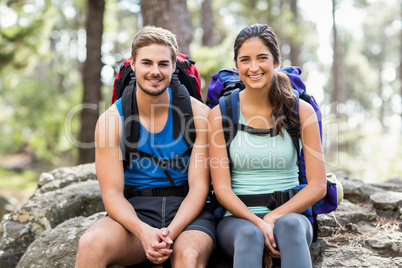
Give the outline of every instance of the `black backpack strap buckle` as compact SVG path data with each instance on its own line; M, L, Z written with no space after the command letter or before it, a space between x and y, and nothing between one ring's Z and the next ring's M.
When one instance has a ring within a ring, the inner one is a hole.
M272 210L276 209L279 205L277 200L274 194L270 194L269 193L267 202L265 206L271 210Z
M149 197L156 196L157 194L157 188L146 188L142 189L140 193L142 194L139 196L145 197Z
M276 191L272 193L267 194L247 195L238 195L238 196L246 206L250 207L255 206L265 206L271 210L273 210L282 205L288 201L296 194L299 192L299 189L294 188L296 189L290 189L287 191Z
M135 187L133 186L125 186L124 189L124 195L126 199L129 199L135 197L144 197L165 196L174 196L185 197L189 191L189 187L187 182L180 186L175 186L163 188L152 187L152 188L135 189Z

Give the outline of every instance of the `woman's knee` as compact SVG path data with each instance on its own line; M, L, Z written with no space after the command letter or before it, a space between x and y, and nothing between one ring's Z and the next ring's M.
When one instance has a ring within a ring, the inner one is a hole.
M293 230L304 229L306 223L308 223L306 217L301 214L293 213L289 213L279 218L275 226L276 227L285 229L287 231Z
M248 225L241 228L237 231L236 238L235 240L236 246L241 245L246 245L246 247L252 247L254 246L259 247L263 247L264 245L264 239L263 235L261 231L257 226L252 225Z
M283 216L279 219L275 225L274 234L276 239L285 239L288 241L293 240L308 239L311 230L312 232L311 225L306 217L302 215L294 213L290 213Z

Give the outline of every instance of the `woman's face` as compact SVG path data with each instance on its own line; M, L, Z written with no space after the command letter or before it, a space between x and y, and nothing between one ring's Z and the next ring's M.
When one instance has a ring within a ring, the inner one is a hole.
M274 70L277 66L274 62L274 58L269 48L265 45L261 39L257 37L252 37L254 38L247 39L240 47L236 61L236 65L241 79L247 88L254 89L264 89L268 90L271 86L271 82Z

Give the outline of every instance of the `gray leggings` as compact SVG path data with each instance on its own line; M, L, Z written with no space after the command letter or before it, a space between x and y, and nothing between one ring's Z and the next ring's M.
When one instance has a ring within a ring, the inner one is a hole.
M262 233L258 227L249 221L232 216L229 216L222 219L218 225L217 230L218 241L223 249L229 256L233 257L233 268L256 267L263 267L264 239ZM307 218L301 214L292 213L282 216L275 225L274 232L275 239L281 254L281 268L297 267L312 267L309 247L312 242L312 237L313 233L311 224ZM257 215L262 218L264 215Z

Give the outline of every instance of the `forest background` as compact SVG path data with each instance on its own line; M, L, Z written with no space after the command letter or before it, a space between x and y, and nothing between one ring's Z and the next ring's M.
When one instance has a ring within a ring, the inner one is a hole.
M343 171L352 177L367 182L378 182L402 175L402 147L401 143L402 89L402 3L397 0L208 0L85 0L0 0L0 193L10 194L22 200L33 193L40 173L54 168L94 162L93 138L94 126L99 115L110 106L113 80L121 63L130 56L132 38L141 27L149 24L168 28L178 36L180 51L190 55L194 59L202 77L203 100L212 75L222 68L233 67L233 42L241 27L255 23L266 23L274 29L280 42L283 61L282 66L296 65L303 69L302 77L309 91L320 104L323 117L323 144L328 172Z

